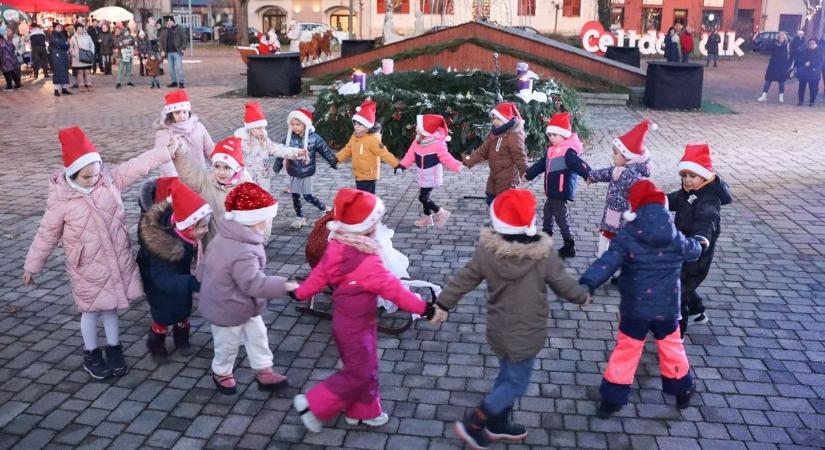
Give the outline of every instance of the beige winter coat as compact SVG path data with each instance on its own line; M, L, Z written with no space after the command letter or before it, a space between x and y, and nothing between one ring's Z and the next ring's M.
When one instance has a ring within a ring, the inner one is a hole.
M538 242L526 244L507 241L499 234L486 227L481 233L480 242L472 258L463 269L456 274L438 298L438 303L452 309L465 294L473 290L483 281L487 281L487 340L496 356L517 362L537 355L545 345L549 307L547 296L547 285L558 295L573 303L581 304L586 302L588 291L566 272L561 260L553 250L550 237L544 233L539 233L541 238Z
M90 195L83 194L69 186L62 168L50 177L46 211L26 257L24 269L34 274L40 273L58 241L62 238L66 264L75 303L80 312L89 312L128 308L129 301L143 296L140 274L131 250L121 195L122 190L147 175L149 171L171 160L169 151L166 147L150 150L122 164L111 167L104 166L99 180Z

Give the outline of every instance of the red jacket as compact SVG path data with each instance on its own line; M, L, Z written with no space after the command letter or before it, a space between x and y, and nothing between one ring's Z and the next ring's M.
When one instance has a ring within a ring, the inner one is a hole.
M682 52L684 54L688 54L693 52L694 48L694 39L693 34L683 31L680 37Z

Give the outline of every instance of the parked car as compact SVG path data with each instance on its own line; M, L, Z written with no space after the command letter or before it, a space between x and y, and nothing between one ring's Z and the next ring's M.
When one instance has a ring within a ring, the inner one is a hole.
M203 42L211 41L213 36L213 31L212 27L202 26L193 28L193 39Z
M777 31L769 31L765 32L760 32L755 34L751 42L753 51L756 53L760 53L768 51L769 47L777 41L779 32Z
M297 23L301 28L302 31L311 31L315 29L320 29L321 33L324 33L328 30L332 30L334 39L335 39L340 43L341 41L349 39L349 33L345 31L340 31L333 29L328 25L322 23L310 22L301 22Z
M237 43L238 33L238 28L233 25L225 25L219 29L219 42L223 44L228 44L233 45ZM248 27L248 37L249 43L257 43L258 41L257 35L261 32L253 27Z

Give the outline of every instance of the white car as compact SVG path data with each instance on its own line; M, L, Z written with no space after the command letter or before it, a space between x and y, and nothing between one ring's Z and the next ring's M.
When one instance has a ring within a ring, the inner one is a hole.
M328 30L332 30L334 38L340 43L341 41L349 39L349 33L344 31L338 31L333 29L328 25L322 23L310 22L300 22L296 24L300 27L301 31L312 31L318 29L321 33L325 33Z

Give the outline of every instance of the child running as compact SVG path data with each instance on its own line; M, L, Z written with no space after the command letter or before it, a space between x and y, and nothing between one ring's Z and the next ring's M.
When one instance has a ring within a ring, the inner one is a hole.
M677 406L682 410L687 407L695 388L682 340L679 334L680 303L680 288L679 275L683 262L696 260L708 242L704 237L701 242L685 236L675 228L672 218L666 207L667 197L650 180L640 180L633 185L629 194L630 209L623 214L627 223L612 239L608 248L581 277L580 282L588 287L591 293L610 278L618 269L622 270L618 283L621 298L618 339L607 365L600 388L601 400L598 406L598 416L604 418L620 410L628 401L628 396L645 343L648 332L652 332L657 345L664 394L676 395Z
M37 232L28 251L24 267L23 283L27 286L34 282L35 275L40 273L58 241L62 239L66 265L74 301L81 314L80 327L84 345L84 369L95 379L101 380L114 376L124 376L128 371L119 337L118 309L126 309L131 301L144 295L138 268L133 257L124 217L122 191L156 167L171 160L180 145L174 138L164 147L155 148L119 165L110 167L103 165L101 156L79 127L61 129L58 134L62 149L64 168L50 175L46 209ZM97 322L101 317L106 335L105 360L97 342Z
M516 400L527 391L536 355L545 347L548 332L547 321L549 310L547 295L547 285L557 295L581 306L590 302L588 291L567 274L561 261L553 251L550 238L546 233L536 232L535 218L536 202L532 193L522 189L510 189L497 196L493 201L490 210L492 229L482 229L479 246L466 266L454 276L438 298L432 323L437 323L448 319L447 311L455 306L463 296L474 289L483 281L487 281L487 340L499 360L500 369L493 388L483 401L468 417L454 425L455 433L473 449L485 449L490 441L519 441L527 436L526 427L510 422L510 413Z
M695 236L709 241L709 245L696 262L686 262L682 267L680 279L682 292L681 301L682 318L680 322L682 337L690 324L704 324L708 322L702 298L695 292L707 276L709 272L718 238L721 232L721 206L730 204L732 200L730 189L725 181L713 171L710 147L706 144L686 145L684 154L677 167L682 183L682 188L668 195L668 203L670 211L675 211L675 224L678 230L688 236Z
M377 334L377 299L379 295L409 312L431 317L433 309L403 285L398 278L388 271L379 256L380 246L373 237L385 211L384 203L377 197L369 193L344 187L337 193L334 203L334 219L326 224L331 232L329 242L321 261L292 295L299 300L307 300L330 285L333 289L332 299L335 310L332 321L332 333L344 367L339 372L311 388L305 395L301 394L294 398L293 405L298 412L305 427L313 433L321 432L323 424L344 411L347 424L354 425L361 423L371 426L382 426L390 420L381 408L378 378Z
M185 153L189 153L195 162L202 167L210 165L209 157L215 146L214 142L206 129L192 109L186 90L180 88L165 95L165 103L160 116L153 124L155 131L155 146L164 145L173 136L179 139ZM162 176L177 176L176 168L172 163L161 165L160 172Z
M356 180L356 189L375 194L377 181L380 177L380 162L382 161L394 168L399 168L399 162L389 151L381 141L380 124L376 122L376 103L368 98L357 108L352 120L354 132L344 148L336 154L337 162L343 162L352 157L352 173Z
M525 178L530 181L543 172L545 176L544 190L547 197L543 211L543 231L553 237L553 221L558 225L564 244L558 251L558 255L563 258L571 258L576 256L574 239L570 229L571 216L567 204L575 199L577 184L577 178L573 175L578 175L587 180L591 170L589 165L579 157L584 148L576 133L572 132L570 113L565 112L555 114L550 118L545 131L550 142L546 154L528 169Z
M447 144L450 140L449 131L445 120L442 115L428 114L416 116L416 137L396 170L407 168L414 162L417 169L417 181L420 187L418 199L422 203L424 216L415 222L416 227L444 227L451 213L445 209L440 207L431 200L430 196L434 188L443 185L443 174L442 165L446 165L448 169L457 173L462 167L461 162L452 157L447 148Z

